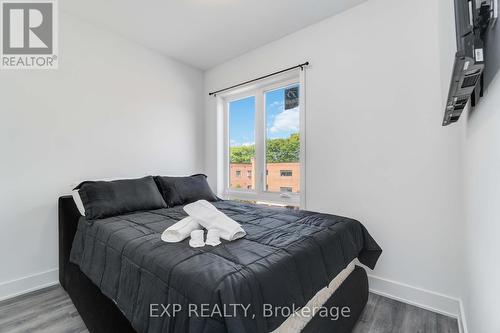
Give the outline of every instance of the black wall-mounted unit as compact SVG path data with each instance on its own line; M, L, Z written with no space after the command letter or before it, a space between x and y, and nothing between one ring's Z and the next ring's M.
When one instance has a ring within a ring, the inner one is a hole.
M442 125L446 126L457 121L470 101L472 108L476 105L491 81L500 67L500 34L497 27L498 5L498 0L455 0L455 9L457 40L457 50L445 113Z

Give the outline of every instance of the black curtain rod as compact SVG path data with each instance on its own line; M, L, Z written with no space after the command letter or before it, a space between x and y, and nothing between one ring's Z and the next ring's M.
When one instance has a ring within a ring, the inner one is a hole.
M254 79L238 84L219 90L212 92L209 93L209 96L214 96L214 97L219 93L244 85L257 81L273 76L279 74L295 69L299 68L303 71L304 67L309 65L309 61L301 64L285 69Z

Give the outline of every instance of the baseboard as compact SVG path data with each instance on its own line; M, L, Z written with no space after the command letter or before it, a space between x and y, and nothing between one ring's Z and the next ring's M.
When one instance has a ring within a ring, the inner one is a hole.
M428 310L458 319L459 329L460 333L468 333L465 312L462 301L458 299L445 295L391 280L378 277L372 275L368 275L370 286L370 292ZM8 299L51 286L58 284L58 269L54 269L13 280L0 283L0 301Z
M387 279L369 275L370 291L373 293L393 299L444 315L460 319L461 307L461 303L459 299L424 289L412 286Z
M43 272L39 273L13 280L5 282L0 283L0 301L12 298L27 293L57 284L58 282L58 269L53 269Z

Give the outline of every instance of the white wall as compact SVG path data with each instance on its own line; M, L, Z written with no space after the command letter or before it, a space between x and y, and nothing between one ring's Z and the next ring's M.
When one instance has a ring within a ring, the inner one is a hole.
M498 240L500 233L500 115L499 111L500 99L500 74L497 74L495 80L489 88L486 95L464 121L467 125L465 139L465 152L464 156L466 211L465 246L466 278L464 288L464 304L469 333L477 332L492 333L500 332L500 319L499 315L500 303L500 268L499 264L500 244Z
M55 281L57 264L57 198L70 191L70 184L86 179L142 176L148 174L183 174L203 171L202 133L203 89L202 72L184 65L124 40L118 36L67 15L62 15L60 26L60 69L53 71L0 71L0 180L0 298L43 284Z
M439 24L440 12L438 2L431 0L370 0L364 4L253 51L208 71L205 76L205 93L308 60L312 64L307 70L306 98L307 118L307 209L349 216L361 220L385 250L373 275L382 279L373 279L389 293L399 287L410 293L415 292L417 296L409 300L456 315L453 305L436 303L453 303L460 294L461 229L463 222L460 174L461 152L459 143L461 127L442 128L445 82L449 77L450 59L441 56L440 40L445 33ZM217 169L216 160L217 143L215 99L206 97L206 168L212 183L216 184Z

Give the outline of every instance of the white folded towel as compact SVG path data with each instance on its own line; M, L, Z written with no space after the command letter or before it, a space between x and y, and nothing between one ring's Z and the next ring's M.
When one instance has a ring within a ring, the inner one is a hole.
M205 244L213 246L217 246L217 245L221 244L219 232L217 229L211 229L207 231L207 236Z
M201 247L202 247L205 245L204 238L204 231L202 230L195 230L191 232L191 238L189 242L189 245L194 248Z
M196 219L202 226L208 230L215 229L219 231L220 238L231 241L244 237L246 233L238 223L221 212L214 206L205 200L200 200L184 206L184 210L192 217Z
M200 224L192 217L188 216L166 229L161 235L161 239L166 242L173 243L180 242L189 237L192 231L197 230L201 230L202 228Z

